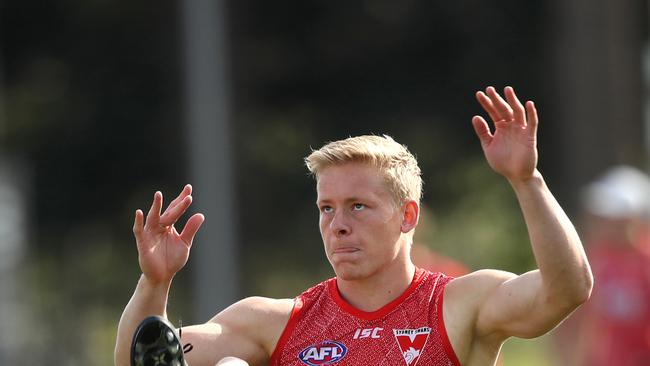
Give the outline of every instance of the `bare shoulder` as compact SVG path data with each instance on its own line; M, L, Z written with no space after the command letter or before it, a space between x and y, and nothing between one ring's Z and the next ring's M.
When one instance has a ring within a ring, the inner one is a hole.
M275 299L271 298L254 296L243 299L230 306L211 319L210 322L217 323L223 326L225 330L229 329L241 334L247 334L250 338L255 339L257 343L263 346L267 351L272 352L284 329L288 321L294 306L294 299Z
M284 323L282 326L287 322L294 305L294 299L276 299L256 296L243 299L235 303L224 310L211 319L210 322L242 328L265 326L271 326L277 323Z
M500 285L516 276L515 274L497 270L488 269L476 271L454 279L446 286L444 291L443 318L450 342L459 359L463 362L476 357L476 327L481 306L486 300Z
M456 323L461 323L464 329L475 323L478 310L482 304L492 292L505 282L517 276L512 273L504 271L489 269L485 269L476 271L454 279L445 287L444 304L445 322L449 321L450 324ZM463 319L460 322L456 321L456 318Z
M229 307L231 308L245 311L260 312L269 314L271 313L288 311L290 312L293 307L294 299L279 299L257 296L253 296L242 299Z
M482 269L454 279L445 287L445 299L444 310L452 309L465 319L470 319L475 322L478 310L488 298L492 294L504 283L518 277L516 274L505 271L490 269Z
M445 292L445 298L452 302L458 300L465 302L474 299L478 301L502 284L507 281L517 277L517 275L506 271L490 269L482 269L454 279L447 286Z

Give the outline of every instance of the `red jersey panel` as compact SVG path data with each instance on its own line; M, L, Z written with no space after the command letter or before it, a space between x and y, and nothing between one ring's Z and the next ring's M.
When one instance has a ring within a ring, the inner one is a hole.
M443 289L452 277L418 268L411 285L400 297L375 312L364 312L355 308L344 300L339 294L335 278L320 283L297 297L292 314L271 358L270 366L334 365L341 366L461 366L447 337L442 315Z

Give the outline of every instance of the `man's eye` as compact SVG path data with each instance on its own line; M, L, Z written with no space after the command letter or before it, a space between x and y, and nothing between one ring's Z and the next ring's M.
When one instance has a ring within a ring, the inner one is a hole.
M329 206L325 206L321 207L321 212L325 213L329 213L333 212L333 208Z
M356 203L353 206L353 210L358 211L363 210L366 206L364 204Z

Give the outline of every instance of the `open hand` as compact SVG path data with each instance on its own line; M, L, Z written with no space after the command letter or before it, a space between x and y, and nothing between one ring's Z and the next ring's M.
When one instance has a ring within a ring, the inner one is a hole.
M485 92L480 91L476 93L477 100L490 117L495 127L494 133L491 132L487 122L480 116L474 116L472 120L473 127L480 140L486 158L492 169L501 174L511 181L525 181L533 175L536 169L538 157L536 142L536 135L538 123L538 117L533 101L527 101L524 107L517 97L512 87L504 88L505 101L493 87L488 87Z
M192 203L192 188L188 183L177 198L172 201L161 216L163 197L161 192L156 192L145 222L142 210L136 210L133 231L136 239L140 266L143 273L151 282L158 283L171 280L175 274L186 264L194 237L204 220L204 216L200 214L192 215L179 235L174 225Z

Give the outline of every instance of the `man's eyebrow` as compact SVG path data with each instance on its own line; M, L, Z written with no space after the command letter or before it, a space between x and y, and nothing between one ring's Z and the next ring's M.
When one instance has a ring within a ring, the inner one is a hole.
M373 199L371 198L373 197L368 197L362 198L358 196L354 196L344 199L344 202L348 203L351 202L357 202L361 201L366 202ZM332 200L326 198L324 199L317 199L315 203L318 206L322 204L332 203L331 202Z

